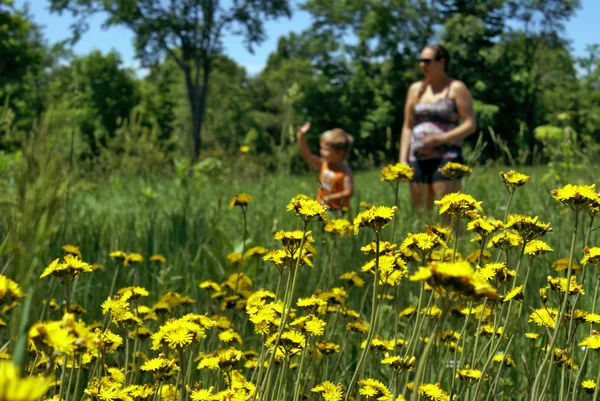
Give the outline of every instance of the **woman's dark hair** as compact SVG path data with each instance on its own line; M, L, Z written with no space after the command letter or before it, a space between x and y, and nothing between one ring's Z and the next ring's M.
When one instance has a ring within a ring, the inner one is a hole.
M439 44L431 44L424 47L427 48L432 49L435 53L435 59L438 60L443 59L445 60L444 69L447 73L449 68L450 62L450 55L447 49L443 46Z

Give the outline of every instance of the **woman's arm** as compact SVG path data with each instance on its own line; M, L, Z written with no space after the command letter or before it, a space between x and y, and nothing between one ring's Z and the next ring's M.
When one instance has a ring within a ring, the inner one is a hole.
M458 116L462 123L455 128L441 135L433 135L425 138L423 142L424 147L430 148L459 141L474 133L476 129L476 123L471 94L465 84L460 81L453 81L451 89L457 108Z
M306 134L310 128L310 122L306 122L303 126L298 128L297 135L297 139L301 154L306 161L311 165L316 168L321 168L322 162L321 158L313 154L307 144L305 138Z
M404 118L401 135L399 157L399 162L403 164L408 164L408 159L410 147L410 142L414 125L414 105L416 97L422 82L415 82L408 89L405 103Z

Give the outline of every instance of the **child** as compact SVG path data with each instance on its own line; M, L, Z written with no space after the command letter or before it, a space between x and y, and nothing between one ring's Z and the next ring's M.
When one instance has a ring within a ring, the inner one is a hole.
M310 127L310 122L307 122L297 130L297 138L301 154L308 163L316 168L320 168L320 184L317 194L317 201L327 205L336 210L345 210L349 207L350 199L353 193L353 176L350 167L344 162L348 155L353 142L353 137L341 129L337 128L322 133L320 140L320 157L312 154L305 140L305 136Z

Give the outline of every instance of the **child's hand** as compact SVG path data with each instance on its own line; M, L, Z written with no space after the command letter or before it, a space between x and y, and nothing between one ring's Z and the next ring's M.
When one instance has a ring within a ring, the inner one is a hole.
M297 135L297 139L299 140L303 138L306 134L310 128L310 122L306 122L303 126L298 128Z

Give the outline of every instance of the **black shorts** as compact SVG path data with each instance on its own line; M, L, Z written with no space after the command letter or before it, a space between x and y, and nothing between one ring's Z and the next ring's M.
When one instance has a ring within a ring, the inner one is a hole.
M443 176L439 169L443 167L449 162L464 163L462 156L454 158L430 159L413 161L408 163L414 170L414 175L411 182L425 183L428 184L440 181L451 181L451 179Z

